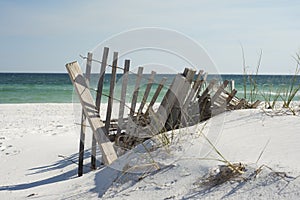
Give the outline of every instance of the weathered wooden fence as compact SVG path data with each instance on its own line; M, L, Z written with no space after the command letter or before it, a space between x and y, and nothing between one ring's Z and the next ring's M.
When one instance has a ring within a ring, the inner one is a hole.
M124 67L118 67L118 52L113 52L113 60L111 66L107 62L110 48L104 47L101 63L100 74L97 86L97 92L95 102L93 99L90 90L90 77L93 60L94 61L92 53L88 53L87 57L85 74L84 77L77 62L70 63L66 65L68 71L73 84L78 95L82 106L81 129L80 136L78 176L83 175L83 166L87 120L93 132L92 146L91 151L91 169L96 169L96 151L97 143L101 151L104 164L109 164L118 158L114 146L121 146L124 148L131 148L156 134L170 130L193 125L225 111L228 109L234 109L242 107L245 102L235 97L237 91L233 88L229 93L226 89L229 82L226 80L220 85L217 80L212 80L207 84L207 74L201 69L197 74L194 69L185 68L183 73L177 74L168 88L166 94L161 94L163 88L167 79L163 78L159 83L152 97L149 96L151 90L153 85L156 72L152 71L147 83L145 91L142 95L141 102L137 102L140 94L141 81L143 78L143 67L139 67L136 76L135 86L132 96L129 113L125 113L126 100L128 89L128 76L130 72L130 60L125 60ZM117 119L112 119L112 111L115 93L115 89L117 70L122 70L123 75L122 80L121 92L118 107L119 112ZM107 67L111 67L111 73L109 94L103 94L104 79ZM106 115L105 119L100 119L101 103L108 103L107 104ZM164 96L157 110L152 108L160 95ZM103 95L108 97L108 102L103 102ZM212 89L217 87L217 91Z

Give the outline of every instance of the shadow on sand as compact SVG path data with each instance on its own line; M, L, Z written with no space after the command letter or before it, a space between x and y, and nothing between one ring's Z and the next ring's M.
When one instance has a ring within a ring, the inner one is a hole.
M50 165L42 166L29 169L30 173L27 176L45 173L55 170L62 170L67 167L71 165L75 165L72 169L65 172L61 174L44 179L31 182L27 183L12 185L4 185L0 186L0 191L6 190L10 191L14 191L28 189L36 187L50 184L65 181L77 177L77 167L75 164L78 160L78 153L77 153L70 156L64 158ZM84 159L86 159L90 158L90 150L86 150L84 153ZM90 167L86 165L85 164L84 171L86 172L90 171ZM98 165L99 167L99 163L97 163Z

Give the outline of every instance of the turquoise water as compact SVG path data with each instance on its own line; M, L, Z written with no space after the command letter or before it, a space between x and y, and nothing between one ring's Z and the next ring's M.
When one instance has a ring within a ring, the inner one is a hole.
M0 103L51 103L63 103L70 102L73 89L70 81L67 74L52 74L18 73L0 73Z
M69 103L74 102L76 98L74 94L73 87L69 78L68 74L53 74L31 73L0 73L0 103ZM274 95L279 92L284 92L289 86L293 76L285 75L259 75L255 77L259 91L257 94L256 99L264 100L261 94L269 94ZM221 75L222 79L235 80L235 87L238 91L237 96L242 97L244 96L243 86L244 80L242 75ZM168 77L167 81L157 101L161 101L168 87L171 83L175 75L171 74L158 74L155 79L155 83L159 83L162 77ZM130 102L133 94L136 77L133 73L129 75L128 83L127 102ZM119 100L122 83L122 74L117 74L117 81L115 89L115 98ZM92 93L95 97L96 93L97 83L99 75L93 74L91 77L91 85ZM109 95L110 79L111 75L106 73L104 84L103 93ZM139 96L139 101L141 101L149 75L144 75L141 84ZM152 87L148 100L154 94L157 84ZM248 84L247 94L247 98L249 98L250 92L250 87ZM300 85L300 78L298 75L296 85ZM107 102L107 98L102 96L102 101L103 103ZM299 95L298 93L294 100L299 100ZM208 76L208 80L212 79L214 76Z
M252 101L259 100L260 100L264 101L266 96L270 98L270 100L275 99L273 98L279 94L281 94L277 101L280 101L284 99L288 90L289 92L291 88L291 85L294 85L293 89L300 87L300 76L286 75L256 75L258 76L253 76L251 77L255 82L257 86L257 91L256 92L252 92L252 97L253 97ZM237 96L241 98L245 97L244 96L244 76L242 75L222 75L222 79L233 80L235 81L235 89L238 91ZM247 83L246 86L246 99L249 100L251 99L251 86L253 89L253 83L250 87L250 81L246 78ZM300 100L300 93L298 92L295 97L294 100Z

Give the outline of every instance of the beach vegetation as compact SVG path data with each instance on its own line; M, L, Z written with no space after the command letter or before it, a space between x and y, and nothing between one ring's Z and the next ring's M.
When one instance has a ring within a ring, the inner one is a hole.
M292 78L291 79L289 84L288 87L286 87L281 96L281 98L283 102L283 108L290 108L291 103L300 89L299 79L300 67L300 56L297 52L296 55L294 58L296 61L296 68Z
M247 66L246 61L244 50L242 44L241 47L243 64L243 89L244 95L243 95L245 100L251 103L255 102L257 99L257 98L259 91L257 80L258 75L261 64L262 59L262 55L263 53L261 49L260 51L258 61L254 73L249 73L248 70L249 66ZM248 93L249 90L249 95L247 95Z
M265 104L265 108L270 109L275 109L277 102L281 100L282 102L282 108L287 108L291 110L294 114L292 107L292 103L295 99L300 90L299 78L300 68L300 54L298 53L293 57L296 62L296 67L291 79L290 79L288 84L283 86L284 87L275 86L271 84L265 84L260 87L257 80L258 80L259 70L261 65L262 57L262 50L260 51L256 67L255 72L250 73L249 70L250 66L247 65L244 50L242 44L241 46L243 66L243 97L247 102L252 103L258 99L263 99Z
M272 84L271 85L265 84L264 83L263 88L260 92L260 94L264 100L266 110L267 109L275 109L276 104L281 95L281 89L279 88L275 89L275 93L274 91L274 88Z

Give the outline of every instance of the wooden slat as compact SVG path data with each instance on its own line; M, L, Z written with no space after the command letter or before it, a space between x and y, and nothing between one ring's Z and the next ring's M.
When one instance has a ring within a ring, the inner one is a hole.
M203 70L200 70L198 73L196 80L195 80L191 90L189 94L184 103L183 108L184 111L187 111L187 109L195 95L198 88L201 82L200 81L202 80L200 80L202 73L203 75Z
M198 88L194 97L192 100L193 101L196 99L201 92L202 88L206 81L208 74L206 73L204 73L202 77L202 80L200 80Z
M80 141L79 146L79 153L78 170L78 176L82 176L83 172L84 151L85 140L86 128L86 117L84 113L84 110L82 110L81 123ZM87 56L86 68L85 77L86 83L89 88L90 75L91 71L92 59L92 53L89 52Z
M224 92L224 90L227 86L229 82L228 80L224 80L223 84L220 86L212 98L212 102L216 101L216 100L222 92L223 90Z
M257 108L258 106L261 102L260 100L256 100L252 105L251 103L251 108Z
M203 70L199 70L198 74L196 78L193 83L192 90L193 88L193 92L189 95L192 96L187 98L191 100L189 101L194 101L195 97L196 94L198 90L203 78L202 77L204 72Z
M185 68L183 75L190 84L191 84L194 78L196 71L192 69L188 68Z
M217 82L214 78L213 80L211 80L209 84L200 97L199 97L198 101L199 105L207 96L210 91L216 83Z
M130 118L129 117L126 129L126 133L127 133L135 137L142 138L147 138L151 137L156 134L160 133L164 128L171 111L172 107L173 107L176 100L176 95L177 97L178 93L185 81L185 77L182 76L182 74L177 74L172 83L170 87L164 97L156 113L151 113L150 118L150 124L145 127L137 126L134 121ZM150 112L151 108L150 106L148 112Z
M168 78L164 77L163 78L159 84L151 100L145 113L145 115L148 115L150 110L156 101L161 91L164 86L165 83L167 79Z
M100 75L97 87L96 105L99 111L100 107L102 94L103 88L103 84L105 76L105 72L107 64L108 55L109 51L109 49L108 47L104 47L104 49L102 59L100 73Z
M197 82L198 81L202 80L201 79L202 74L203 76L204 71L203 70L199 70L199 71L195 80L194 81L193 88L195 89L196 88L195 85Z
M97 142L102 153L104 163L108 165L117 159L117 155L114 149L113 145L106 136L103 130L104 124L101 120L99 115L99 111L97 109L94 101L88 86L82 73L78 63L77 62L73 62L65 65L67 69L70 77L77 93L81 104L85 114L88 120L94 134Z
M105 72L107 64L107 60L109 51L109 48L108 47L104 47L100 71L100 75L97 86L96 105L96 107L100 115L100 110L101 100L103 88L103 84L105 76ZM92 139L91 158L91 169L94 170L96 169L96 140L93 134Z
M155 124L152 124L154 129L154 127L159 130L157 133L163 129L167 123L167 121L177 100L177 99L180 95L179 94L182 88L186 81L186 78L181 74L177 74L172 83L166 94L163 99L158 109L157 114L154 119L153 122ZM173 121L171 123L171 126L175 119L174 118L169 120Z
M120 134L121 132L121 127L123 126L124 120L124 109L126 101L126 95L128 80L128 74L130 66L130 60L125 60L125 65L123 73L122 81L122 85L120 101L119 110L118 121L118 125L117 134Z
M91 169L94 170L97 168L96 163L96 158L97 144L95 136L93 134L92 138L92 142L91 153Z
M131 107L130 114L128 114L132 117L134 115L137 101L139 90L140 83L142 78L143 68L144 67L139 67L138 70L137 78L136 80L135 89L133 95L132 101L131 103Z
M196 71L192 69L187 69L186 80L181 89L178 95L179 95L177 103L178 103L177 107L180 107L178 108L177 109L177 113L180 113L175 116L176 117L178 121L180 116L181 117L180 121L180 125L185 126L186 126L187 122L189 117L188 116L187 110L184 106L187 101L191 101L188 99L190 94L193 92L192 89L191 85L195 76ZM188 102L187 104L189 104Z
M235 81L234 80L230 80L230 87L231 93L235 88Z
M85 138L86 130L86 118L84 114L84 111L82 111L81 122L81 128L80 137L79 148L79 152L78 169L78 175L79 177L83 175L83 169L84 153Z
M237 92L237 90L233 89L231 93L229 94L227 99L226 100L226 104L229 104L232 99L233 99Z
M113 106L114 90L116 79L116 74L118 58L118 52L114 52L113 56L112 71L110 82L110 88L108 100L107 110L105 124L105 128L107 131L106 135L107 134L109 133L109 127L111 118L112 106Z
M246 100L245 99L241 99L235 107L234 105L234 109L241 109L245 106L246 102Z
M230 110L231 106L230 104L229 106L229 104L233 98L234 98L236 93L238 92L234 89L231 93L228 93L228 92L224 90L223 93L228 95L227 98L224 99L224 98L225 97L220 95L218 99L215 100L214 104L213 113L212 115L214 116L220 114L224 112L229 108ZM220 105L216 106L216 104L217 103Z
M221 98L222 93L226 93L226 91L224 90L227 86L229 82L228 80L225 80L219 87L217 91L215 93L211 100L212 106L212 116L214 116L222 113L226 111L227 106L226 101L227 100L222 97Z
M148 81L147 86L145 90L144 95L142 99L142 101L138 110L138 115L141 114L143 109L145 105L151 89L156 73L155 71L152 71Z

